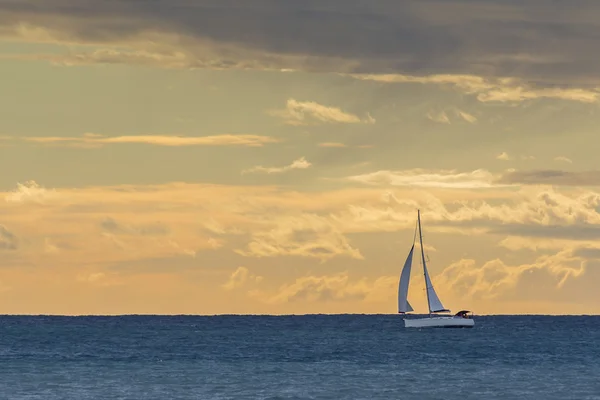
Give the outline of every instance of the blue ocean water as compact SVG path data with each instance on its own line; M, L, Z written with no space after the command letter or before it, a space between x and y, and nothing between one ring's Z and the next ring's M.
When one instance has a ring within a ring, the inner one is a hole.
M405 329L399 315L311 315L307 316L134 316L102 317L0 316L0 399L386 399L600 399L600 317L500 316L476 317L476 326L471 329L440 329L418 330Z

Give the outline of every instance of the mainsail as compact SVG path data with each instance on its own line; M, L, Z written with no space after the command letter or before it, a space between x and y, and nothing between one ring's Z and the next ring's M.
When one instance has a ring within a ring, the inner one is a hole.
M419 235L421 251L422 260L424 272L425 281L429 312L432 313L445 311L444 312L450 311L444 307L436 293L432 283L427 269L424 251L423 245L421 225L420 216L420 209L418 212L418 219Z

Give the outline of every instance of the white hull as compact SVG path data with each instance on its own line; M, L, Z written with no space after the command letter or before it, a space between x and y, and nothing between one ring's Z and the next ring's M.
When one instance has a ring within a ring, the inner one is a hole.
M407 328L469 328L473 327L475 323L474 319L450 316L448 317L432 317L409 319L404 319L406 329Z

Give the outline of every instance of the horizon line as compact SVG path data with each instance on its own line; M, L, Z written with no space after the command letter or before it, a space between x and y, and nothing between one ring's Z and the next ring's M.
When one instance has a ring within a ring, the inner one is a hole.
M236 314L232 313L214 314L162 314L140 313L112 314L22 314L18 313L12 314L8 314L0 313L0 318L5 317L133 317L147 317L151 316L160 317L293 317L316 316L389 316L400 315L397 313L315 313L293 314ZM475 317L515 316L534 316L557 317L581 317L583 316L596 317L600 316L600 314L545 314L531 313L509 314L500 313L492 314L478 314L474 313ZM409 315L420 316L430 314L419 314L415 313Z

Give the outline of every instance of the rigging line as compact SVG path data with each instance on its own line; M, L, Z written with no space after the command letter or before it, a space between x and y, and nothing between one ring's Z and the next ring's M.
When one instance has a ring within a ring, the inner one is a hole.
M418 227L418 221L415 222L415 227L413 241L413 245L415 244L416 240L417 231Z

